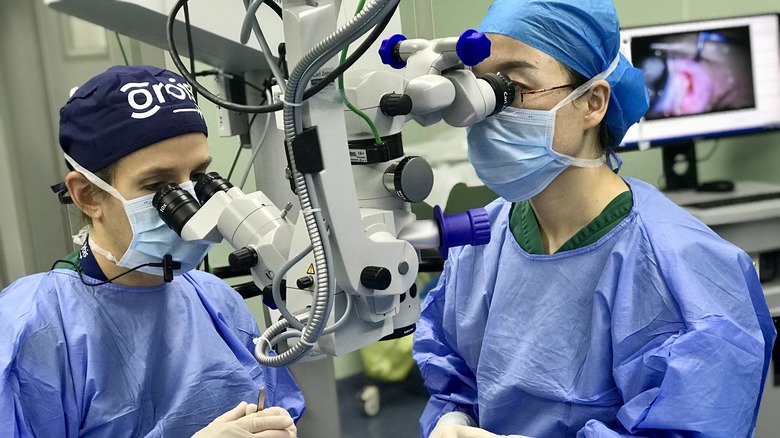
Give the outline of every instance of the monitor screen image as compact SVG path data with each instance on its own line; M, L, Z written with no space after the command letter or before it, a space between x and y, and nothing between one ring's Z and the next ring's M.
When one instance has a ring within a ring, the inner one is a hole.
M780 128L780 33L778 29L778 15L755 16L642 27L621 30L622 52L636 68L641 69L649 92L650 108L642 121L629 130L624 141L624 145L634 145L641 142L656 144L684 141L769 129Z
M632 38L631 51L634 63L642 71L650 93L651 106L645 118L649 120L755 107L752 60L750 51L749 26L709 30L671 35L652 36Z

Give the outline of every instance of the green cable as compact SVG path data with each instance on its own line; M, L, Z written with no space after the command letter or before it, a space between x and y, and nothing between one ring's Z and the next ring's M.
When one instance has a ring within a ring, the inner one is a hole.
M125 64L129 66L129 64L127 56L119 35L117 32L114 32L116 37L117 42L122 54Z
M354 113L360 117L369 125L375 140L376 144L381 145L382 143L381 137L375 125L368 115L363 112L349 101L344 90L343 74L338 79L338 85L340 94L347 107ZM343 64L347 56L348 51L348 47L342 50L340 57L340 64ZM365 3L365 0L361 0L358 5L355 14L356 15L361 11Z

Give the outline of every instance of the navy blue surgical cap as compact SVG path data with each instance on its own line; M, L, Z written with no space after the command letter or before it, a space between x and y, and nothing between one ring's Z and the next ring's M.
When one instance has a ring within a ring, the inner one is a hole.
M150 66L116 66L93 78L77 89L60 111L60 129L59 140L63 151L83 167L92 172L99 171L127 155L152 144L183 134L199 132L208 135L207 127L202 114L195 101L190 86L178 75L166 70Z
M500 34L516 39L551 56L587 78L591 78L606 70L619 53L620 43L619 24L616 12L611 0L497 0L490 8L479 28L480 32ZM616 69L606 80L611 85L611 95L605 121L612 142L606 147L614 147L620 143L629 127L638 121L647 111L649 104L648 94L641 71L631 66L627 59L620 54L621 59Z

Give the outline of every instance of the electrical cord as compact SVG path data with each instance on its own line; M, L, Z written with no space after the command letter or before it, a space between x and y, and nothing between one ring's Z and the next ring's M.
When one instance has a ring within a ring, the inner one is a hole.
M271 50L263 33L255 14L260 5L267 0L255 0L253 4L255 7L253 10L248 0L243 0L244 5L246 12L242 27L242 31L240 37L240 42L245 45L248 41L250 33L254 34L269 67L278 84L284 87L285 83L284 75L271 55Z
M307 318L298 319L287 309L285 300L281 297L281 281L286 276L290 269L313 250L312 244L306 247L282 265L279 269L273 281L272 288L272 294L274 302L276 303L277 309L289 323L291 328L295 329L299 333L303 330L307 321ZM345 292L346 308L339 320L332 325L327 327L322 331L321 335L332 333L343 325L351 312L353 304L352 296ZM274 340L270 344L275 345Z
M278 63L279 68L281 69L286 80L289 76L288 67L286 57L286 46L283 42L279 44L278 51L279 56Z
M716 138L712 147L705 156L701 158L696 160L696 163L701 163L706 161L713 157L713 156L718 149L720 144L720 138Z
M195 60L194 49L191 31L190 17L189 12L188 4L186 1L184 4L185 28L187 39L187 44L189 56L190 66L190 71L195 71ZM196 105L198 104L198 94L196 91L193 95Z
M277 14L280 19L283 15L281 6L275 1L273 0L264 0L263 2Z
M227 175L227 180L230 181L233 173L237 164L239 158L244 148L240 141L239 143L238 148L238 149L235 155L233 162Z
M270 129L271 121L273 117L272 115L267 115L265 125L262 133L259 139L256 143L256 147L254 148L253 153L246 168L240 183L239 187L242 191L248 178L248 176L259 153L261 149L263 143Z
M344 78L343 74L338 77L338 87L340 95L346 106L355 114L364 120L371 130L374 140L377 145L381 145L382 143L381 137L375 124L370 117L349 101L344 86ZM348 53L349 47L345 47L341 52L340 57L340 63L344 62ZM360 0L360 1L356 9L355 16L362 10L366 0ZM389 15L392 16L392 11Z
M263 88L245 80L242 76L223 72L216 69L210 69L197 72L193 75L196 77L213 76L219 76L221 75L232 80L237 80L246 86L251 88L261 93L263 97L261 104L264 104L270 100L270 89L274 83L273 77L270 78L264 81ZM240 141L235 155L226 179L230 181L231 179L239 158L244 148ZM248 123L248 129L251 129L259 113L253 113Z
M87 282L84 278L83 274L83 270L81 266L71 260L59 259L54 262L50 269L51 270L55 269L56 265L60 263L64 263L73 266L73 270L77 272L81 281L84 285L91 286L99 286L110 283L117 279L137 270L141 268L150 266L155 267L161 266L161 263L152 263L152 262L139 265L121 274L115 276L107 280L94 283Z
M265 4L275 11L279 18L283 18L281 7L272 0L253 0L250 5L249 0L244 0L245 9L247 13L242 23L239 39L243 45L248 41L250 30L253 26L251 17L254 16L261 5ZM258 23L255 19L254 23Z
M117 42L124 60L125 64L125 65L129 66L130 65L123 45L121 41L120 36L117 32L114 32Z
M287 136L288 128L285 126L286 138L290 141L303 130L301 104L306 98L307 89L304 88L318 71L332 58L338 55L341 50L368 32L369 29L374 29L358 49L348 60L359 54L364 45L366 51L379 36L391 19L391 14L376 13L376 6L381 4L380 8L387 6L389 12L394 11L397 4L400 0L375 0L372 4L358 15L352 18L345 26L338 30L304 56L291 74L291 79L295 78L296 82L293 87L288 86L285 91L286 99L292 104L285 107L285 124L289 118L292 123L289 128L289 137ZM343 73L342 65L338 65L331 73L339 70ZM332 44L334 40L340 40L338 45ZM369 19L357 19L360 15ZM346 28L352 29L347 33ZM291 96L291 92L296 95Z
M352 312L353 302L353 297L348 293L344 292L346 304L344 311L337 321L331 325L324 328L321 333L322 336L332 333L339 329L347 323L349 316ZM289 330L275 337L269 341L272 347L280 343L281 342L291 338L301 337L303 333L299 330ZM308 321L305 317L298 320L296 317L296 320L304 324Z
M283 109L283 104L280 102L273 104L258 106L243 105L234 103L213 94L206 88L202 86L184 65L175 44L173 30L176 16L188 0L178 0L167 19L167 37L170 55L173 62L180 73L194 89L208 100L227 109L240 112L255 113L262 113L273 112ZM304 94L304 101L323 89L329 84L334 81L350 67L368 50L390 21L390 15L383 22L379 24L358 48L348 57L344 63L338 66L321 80L307 89Z
M265 97L265 92L270 86L263 88L258 86L253 83L247 81L241 76L219 71L220 70L212 69L210 70L205 70L198 72L194 74L195 77L208 76L223 76L229 79L233 79L237 80L242 83L242 84L259 92Z

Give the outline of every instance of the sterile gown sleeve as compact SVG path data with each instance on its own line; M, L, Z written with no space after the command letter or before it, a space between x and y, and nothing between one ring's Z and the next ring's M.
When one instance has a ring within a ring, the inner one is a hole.
M41 276L37 275L17 281L15 290L0 291L0 436L12 438L22 437L57 438L78 436L79 424L72 419L79 418L73 382L69 379L69 360L64 342L57 343L55 348L50 348L52 339L56 339L61 325L57 314L33 308L34 296L33 291L37 289ZM46 324L37 325L27 324L29 319L46 320ZM40 319L33 316L38 312L44 313ZM15 309L33 309L21 313ZM63 373L56 364L61 364Z
M710 229L634 181L636 212L598 244L571 253L548 256L530 256L516 251L514 237L505 233L506 223L492 220L493 236L490 246L451 250L441 281L424 302L413 353L432 396L421 419L422 436L428 436L440 416L456 409L471 415L484 430L505 435L604 437L653 436L748 437L753 431L761 392L768 368L775 332L758 277L747 254L715 235ZM529 361L498 357L497 345L517 343L522 339L530 345L556 345L565 356L533 356L539 366L527 367ZM552 312L571 295L587 305L584 311L568 315ZM527 308L518 308L540 293L554 301L548 309L536 301ZM584 377L571 368L571 357L590 367ZM561 324L529 326L526 319L539 314L533 324L551 319ZM520 332L506 329L506 323L521 325ZM573 332L574 321L583 331ZM539 435L530 431L556 431Z
M203 274L199 274L198 281L193 281L201 296L202 302L212 315L218 315L214 322L226 342L233 343L233 336L238 337L234 342L241 343L247 350L243 352L250 361L257 361L254 357L254 340L260 336L259 329L255 319L239 295L220 281L211 279L205 280L201 278ZM277 406L285 408L297 423L305 409L305 404L303 394L288 369L284 367L279 368L263 367L266 392L265 406ZM210 296L215 291L219 291L225 289L222 293L232 298L222 303L230 315L226 316L216 310Z
M0 293L0 437L155 436L189 436L240 401L255 403L261 387L267 387L267 404L286 408L296 421L304 410L303 397L288 370L260 366L252 354L258 329L253 316L239 295L218 278L199 271L178 276L169 284L138 288L110 284L97 288L85 286L73 271L55 270L20 279Z
M451 265L447 263L436 287L430 291L424 302L420 319L417 323L413 351L413 355L419 367L426 386L431 395L420 420L422 435L428 437L441 416L452 411L461 411L473 418L477 418L475 410L477 403L477 391L476 378L465 361L450 345L455 342L443 329L444 325L442 321L446 287Z
M706 243L663 254L656 253L654 258L681 312L686 327L671 335L659 335L656 342L634 348L629 335L622 338L619 327L627 327L632 310L640 307L617 299L613 311L614 346L613 375L624 401L616 417L626 431L616 432L597 420L591 420L577 433L580 438L643 436L664 437L683 436L732 437L752 436L761 395L756 396L756 388L761 388L767 373L772 346L776 335L757 275L749 257L741 252L710 247Z
M266 389L266 396L265 403L266 407L277 406L285 408L297 424L305 409L304 396L287 367L264 367L264 381ZM254 340L260 336L259 330L254 317L250 314L244 314L244 318L249 320L252 329L243 340L246 342L246 347L253 356L254 354Z

